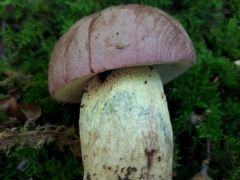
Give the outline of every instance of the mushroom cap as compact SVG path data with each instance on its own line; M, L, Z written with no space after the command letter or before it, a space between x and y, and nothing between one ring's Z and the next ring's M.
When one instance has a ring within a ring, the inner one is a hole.
M164 84L179 76L193 65L195 61L195 51L191 41L181 24L175 19L159 9L147 6L133 4L111 7L102 11L86 17L78 21L69 31L64 34L56 44L52 52L49 67L49 90L51 95L56 99L65 102L80 102L84 87L87 81L96 74L109 70L117 69L125 67L151 65L156 65L159 70L160 75Z

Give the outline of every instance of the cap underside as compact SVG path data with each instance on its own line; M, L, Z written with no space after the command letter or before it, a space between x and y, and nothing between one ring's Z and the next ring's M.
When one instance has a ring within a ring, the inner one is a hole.
M82 94L84 90L84 86L92 77L96 75L97 74L90 74L92 75L85 76L80 79L74 79L58 89L54 94L54 98L57 100L65 102L76 103L80 103L81 101ZM192 65L193 64L185 61L181 62L174 63L170 64L166 64L150 65L148 66L154 66L158 71L161 77L163 85L164 84L165 84L176 78L178 76L188 70Z

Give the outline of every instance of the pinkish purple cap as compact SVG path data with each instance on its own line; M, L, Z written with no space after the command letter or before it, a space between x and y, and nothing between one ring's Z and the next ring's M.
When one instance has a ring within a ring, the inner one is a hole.
M159 70L163 83L167 83L181 74L191 67L195 62L195 52L191 41L187 34L181 25L177 20L160 10L152 7L140 5L126 5L122 6L110 7L100 12L84 18L77 22L68 32L64 34L56 44L52 53L49 68L49 89L50 93L55 99L66 102L80 102L84 86L89 79L95 75L104 71L116 69L124 67L150 65L156 65Z

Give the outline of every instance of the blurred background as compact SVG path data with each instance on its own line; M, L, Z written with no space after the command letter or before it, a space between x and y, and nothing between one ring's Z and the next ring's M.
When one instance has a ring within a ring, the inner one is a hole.
M179 180L196 179L198 175L220 180L238 180L240 175L240 27L240 0L234 0L127 0L6 0L0 0L0 7L0 179L82 179L83 172L78 132L79 105L59 103L50 98L48 91L47 73L50 54L55 43L75 22L81 18L110 6L131 3L137 3L156 7L165 11L179 20L186 30L193 42L197 56L197 64L187 73L165 86L165 91L168 101L174 136L174 155L173 178Z

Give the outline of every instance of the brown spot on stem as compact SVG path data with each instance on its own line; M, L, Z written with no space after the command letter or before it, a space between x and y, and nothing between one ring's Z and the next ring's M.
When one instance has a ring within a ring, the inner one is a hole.
M124 166L122 169L121 167L121 169L122 174L125 168Z
M91 177L88 171L87 176L87 180L91 180Z
M156 151L157 150L153 149L148 150L150 149L145 149L145 154L147 158L147 171L149 176L149 172L152 166L152 163L154 154Z

